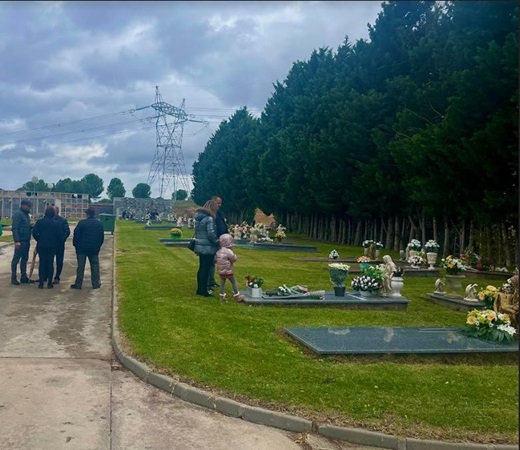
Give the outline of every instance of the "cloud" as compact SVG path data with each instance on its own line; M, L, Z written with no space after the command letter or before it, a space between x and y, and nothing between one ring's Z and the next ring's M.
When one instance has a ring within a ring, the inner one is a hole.
M350 41L368 37L367 24L373 23L381 8L379 3L367 1L347 2L317 1L243 2L137 2L0 2L0 57L3 63L0 84L0 189L16 189L34 175L54 183L63 178L81 179L86 173L96 173L104 180L105 188L113 177L121 178L128 193L140 182L147 181L157 142L153 109L149 107L156 99L157 85L164 101L178 108L185 101L185 112L208 124L189 122L184 124L182 148L186 170L190 174L193 163L223 119L227 119L239 108L246 106L253 114L259 115L273 91L273 84L284 79L295 61L308 59L313 51L323 46L336 50L348 34ZM157 188L152 185L152 195L158 195Z

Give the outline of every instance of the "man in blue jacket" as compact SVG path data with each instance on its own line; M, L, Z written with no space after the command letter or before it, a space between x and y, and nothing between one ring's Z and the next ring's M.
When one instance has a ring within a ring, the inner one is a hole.
M14 285L33 283L34 282L27 277L27 264L29 256L31 233L31 226L29 214L32 205L29 200L25 199L21 201L20 209L13 214L12 219L12 234L15 247L13 257L11 263L11 284ZM19 262L20 266L21 277L20 282L17 279L17 268Z
M76 250L76 254L78 266L76 273L76 280L70 287L73 289L81 289L83 281L86 259L88 258L90 264L91 276L91 280L93 289L97 289L101 287L99 268L99 252L104 240L104 231L103 226L99 220L95 218L95 208L89 207L86 211L87 218L79 221L73 233L73 244Z

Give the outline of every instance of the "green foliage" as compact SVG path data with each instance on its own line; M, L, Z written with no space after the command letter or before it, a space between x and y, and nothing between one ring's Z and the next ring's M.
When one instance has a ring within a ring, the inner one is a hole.
M104 190L103 184L103 180L96 174L91 173L84 176L81 181L83 185L85 192L89 195L91 199L97 199Z
M148 184L144 183L138 183L134 188L132 191L132 194L134 198L150 198L151 194L151 188Z
M108 187L107 188L107 196L112 200L117 197L120 198L124 197L126 193L126 191L122 182L119 178L112 178L109 183Z
M313 215L361 220L379 217L448 217L454 221L471 217L475 226L494 223L518 223L518 4L514 2L408 2L392 1L384 3L375 23L369 26L370 41L360 40L353 44L346 39L336 52L323 48L313 51L308 60L294 62L283 82L276 82L259 121L252 119L244 108L222 124L193 166L195 202L202 203L217 192L222 195L227 213L256 207L282 218L287 212L308 218Z
M172 193L172 198L176 199L181 201L187 199L188 195L188 193L186 190L180 189L176 191L174 195Z

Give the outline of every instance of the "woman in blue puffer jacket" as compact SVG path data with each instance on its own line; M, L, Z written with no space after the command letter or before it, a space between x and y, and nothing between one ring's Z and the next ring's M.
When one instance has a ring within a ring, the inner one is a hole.
M215 223L215 217L218 210L218 206L215 200L210 200L205 203L203 207L196 210L194 217L195 223L194 225L196 242L194 251L199 257L199 268L197 274L197 288L196 295L210 298L211 294L208 290L208 280L209 272L213 262L215 254L219 247L219 241L217 237Z

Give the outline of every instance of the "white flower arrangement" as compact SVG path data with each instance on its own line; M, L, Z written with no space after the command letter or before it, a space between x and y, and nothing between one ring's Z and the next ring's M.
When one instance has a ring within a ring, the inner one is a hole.
M351 286L353 290L360 291L366 291L373 292L381 289L382 285L375 279L367 275L362 275L354 278L351 282Z
M440 250L440 245L434 240L428 240L425 244L425 248L426 252L429 252L438 253L439 248Z
M422 264L423 264L424 261L422 257L418 255L414 255L416 256L412 256L408 259L408 263L412 265L413 266L418 266Z
M282 239L286 237L286 233L285 232L287 228L282 226L281 224L277 226L275 237L278 238L282 238Z
M421 250L421 243L420 241L416 239L412 239L408 244L407 246L410 250L419 251Z
M334 260L339 258L339 254L334 248L329 254L329 259L334 259Z
M377 249L382 249L384 247L382 243L380 242L375 242L376 248Z
M344 286L345 280L348 274L350 268L347 264L341 263L329 263L328 266L329 270L329 274L331 283L335 286Z
M374 242L373 240L365 240L362 242L362 246L365 248L369 248Z

